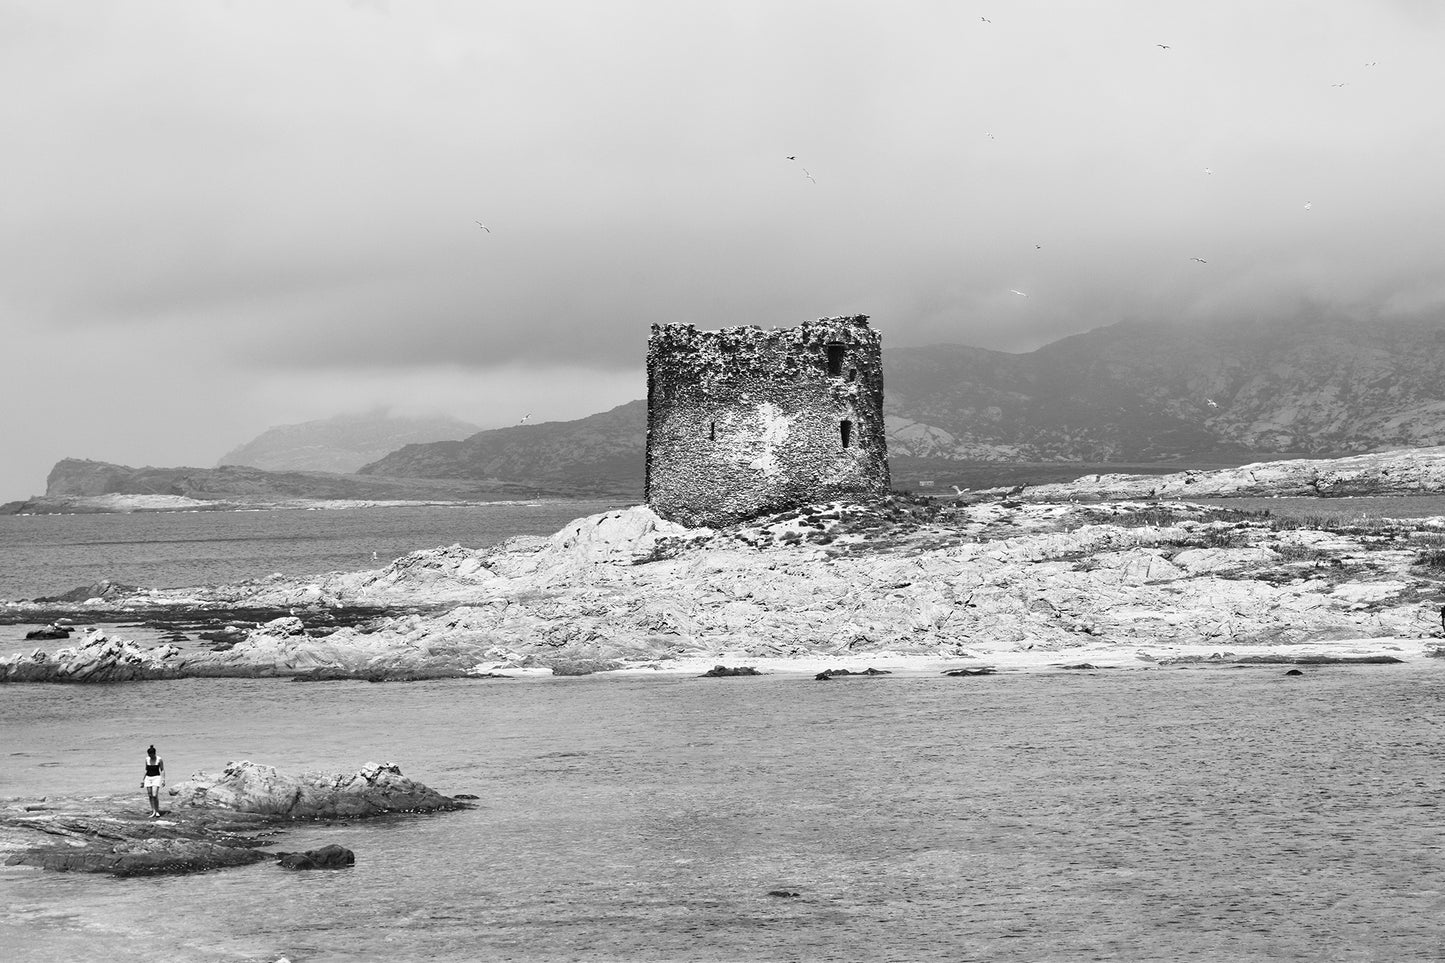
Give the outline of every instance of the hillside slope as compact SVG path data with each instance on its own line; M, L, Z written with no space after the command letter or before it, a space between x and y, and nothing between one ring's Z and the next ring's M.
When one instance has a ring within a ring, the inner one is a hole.
M229 451L218 460L217 466L247 466L272 471L315 471L349 473L408 444L460 439L477 432L479 426L448 417L406 417L390 415L382 410L359 414L344 414L327 419L270 428L248 442Z
M957 345L884 349L885 408L894 478L948 476L948 467L967 463L1028 464L1090 466L1195 465L1234 464L1284 456L1328 456L1445 443L1445 330L1433 323L1371 325L1316 321L1285 324L1220 326L1206 330L1157 324L1120 324L1061 340L1029 353L1013 354ZM485 477L577 486L622 482L641 492L646 426L646 402L636 401L588 418L480 432L462 441L411 445L361 469L365 473L451 478Z

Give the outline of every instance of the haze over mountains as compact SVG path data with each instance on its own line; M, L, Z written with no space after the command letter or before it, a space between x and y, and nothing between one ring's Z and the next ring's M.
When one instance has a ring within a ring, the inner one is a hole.
M1209 328L1117 324L1051 343L1031 353L1012 354L958 345L884 349L886 403L890 458L902 468L914 460L954 462L1108 464L1226 464L1293 455L1321 457L1445 443L1445 327L1434 323L1363 324L1344 321L1286 323ZM545 483L591 475L642 483L646 404L637 400L588 419L486 430L459 441L409 445L360 469L362 474L448 478L491 477Z
M217 461L217 466L245 466L272 471L315 471L349 473L407 444L464 438L480 430L479 426L447 416L411 417L390 414L383 409L363 413L338 415L331 418L270 428L252 440L229 451Z
M1422 322L1364 323L1315 320L1208 328L1118 323L1016 355L959 345L884 349L887 427L895 485L931 477L972 487L1065 480L1099 470L1164 471L1302 456L1327 457L1445 443L1445 325ZM406 497L404 479L427 480L415 491L421 497L493 497L509 494L641 496L647 407L639 400L577 420L511 426L454 437L472 426L450 419L398 419L372 412L273 429L221 459L288 468L273 478L253 469L135 469L67 459L51 475L51 497L144 492L210 497L305 496L314 481L318 498ZM454 438L405 443L408 434L453 433ZM337 465L347 465L354 474L335 474Z

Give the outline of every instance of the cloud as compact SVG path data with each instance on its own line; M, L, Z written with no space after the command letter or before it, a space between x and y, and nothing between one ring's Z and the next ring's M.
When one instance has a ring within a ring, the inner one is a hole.
M465 387L510 370L597 387L594 410L616 395L617 378L638 372L652 322L789 324L828 314L869 313L892 346L950 341L1016 351L1119 319L1212 322L1262 315L1307 301L1366 315L1439 309L1445 256L1445 196L1437 187L1445 130L1432 122L1434 91L1445 88L1441 20L1429 3L1294 2L1252 6L1245 24L1234 9L1113 2L1071 5L1019 0L981 24L976 12L955 4L555 2L528 4L49 3L9 0L0 41L0 84L26 94L0 101L8 151L0 195L0 319L16 357L103 352L55 411L57 436L69 406L125 411L137 426L151 410L114 401L113 381L207 371L214 394L198 379L175 444L143 447L157 459L200 460L204 424L235 433L282 408L233 385L328 386L333 399L387 404L436 380L459 386L445 404L466 404Z

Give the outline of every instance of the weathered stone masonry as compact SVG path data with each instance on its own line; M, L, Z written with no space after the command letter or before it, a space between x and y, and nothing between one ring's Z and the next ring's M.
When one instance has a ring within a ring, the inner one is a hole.
M646 455L646 501L661 516L687 525L718 525L817 501L883 498L890 489L883 415L881 339L862 316L806 322L795 328L765 330L752 325L703 332L688 324L654 325L648 347L648 425Z

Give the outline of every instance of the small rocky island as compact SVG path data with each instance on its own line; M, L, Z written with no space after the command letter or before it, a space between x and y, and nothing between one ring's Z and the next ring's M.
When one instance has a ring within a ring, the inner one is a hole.
M0 811L0 852L6 863L52 870L128 876L190 873L272 860L287 869L341 868L353 864L355 855L339 845L301 853L272 852L287 825L299 820L336 820L404 813L440 812L468 808L469 802L444 795L403 775L396 765L370 763L353 773L283 773L270 766L243 761L229 763L220 773L198 773L172 790L161 819L143 817L133 796L50 800L10 800Z

